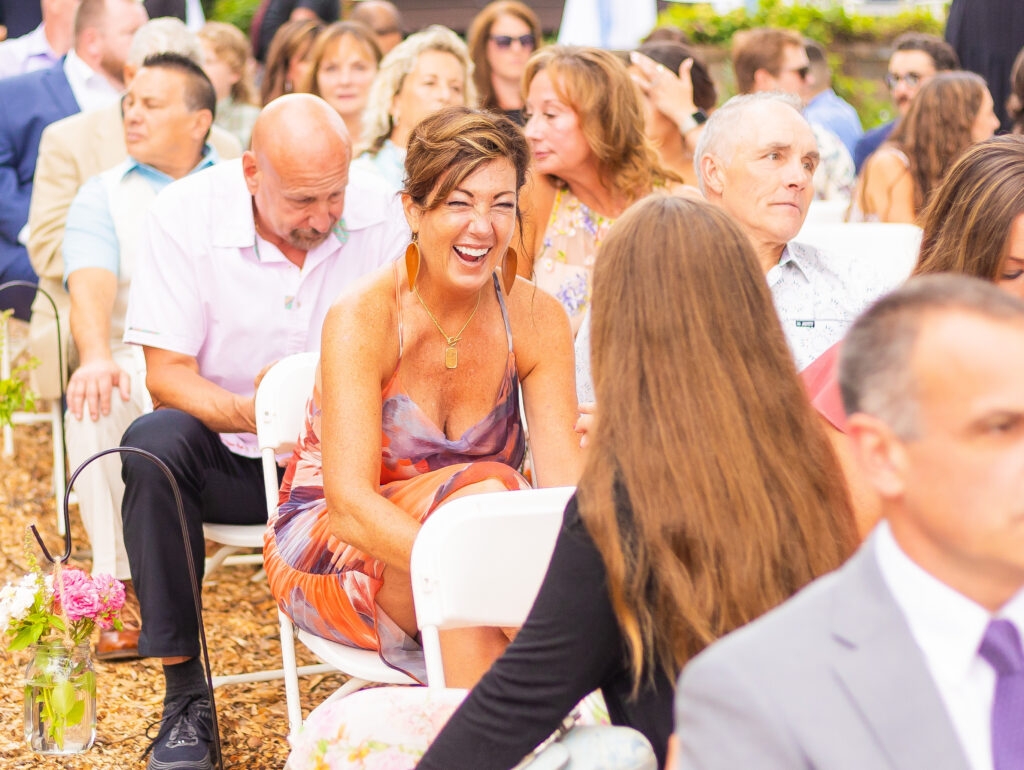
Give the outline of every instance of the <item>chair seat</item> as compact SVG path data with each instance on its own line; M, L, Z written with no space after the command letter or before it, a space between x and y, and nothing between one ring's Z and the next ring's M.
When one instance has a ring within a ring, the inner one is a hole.
M206 538L220 544L238 547L262 548L264 543L264 534L267 526L263 524L243 525L238 525L214 523L203 523L204 533Z
M367 650L337 643L312 634L301 629L296 629L299 640L321 660L335 667L345 674L374 683L413 685L418 683L408 676L386 665L375 650Z

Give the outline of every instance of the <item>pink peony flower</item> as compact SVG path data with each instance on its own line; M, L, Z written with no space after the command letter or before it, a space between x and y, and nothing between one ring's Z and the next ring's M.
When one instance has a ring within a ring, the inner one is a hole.
M102 608L96 620L102 629L107 630L113 627L118 614L125 602L125 589L122 582L106 574L102 574L92 577L102 604Z
M97 588L90 576L78 569L66 569L61 572L59 585L55 586L54 597L55 611L59 611L59 606L63 605L69 620L73 622L83 619L93 619L103 609L103 603L98 593Z

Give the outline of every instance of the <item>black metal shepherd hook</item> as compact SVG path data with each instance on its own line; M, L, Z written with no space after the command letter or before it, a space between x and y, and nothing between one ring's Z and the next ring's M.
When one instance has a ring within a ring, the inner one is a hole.
M42 294L48 300L52 307L56 324L57 338L57 368L61 402L58 410L59 414L60 429L62 437L66 435L65 429L64 388L64 375L63 352L59 314L56 303L49 292L28 281L20 280L14 280L0 284L0 295L8 288L19 287L30 288ZM63 476L66 489L67 479L67 467L68 463L66 442L62 440L62 466L59 472Z
M223 770L223 763L211 668L201 606L201 594L195 564L189 542L186 522L179 487L167 465L155 455L145 450L134 447L121 446L100 451L88 458L74 471L66 488L62 512L65 525L64 544L64 554L56 560L47 549L35 525L29 526L45 557L51 563L66 563L70 556L72 547L69 517L69 499L74 484L81 472L94 461L104 456L112 454L133 454L141 456L154 463L163 473L169 482L173 492L177 509L191 584L210 699L213 725L214 761L217 770Z

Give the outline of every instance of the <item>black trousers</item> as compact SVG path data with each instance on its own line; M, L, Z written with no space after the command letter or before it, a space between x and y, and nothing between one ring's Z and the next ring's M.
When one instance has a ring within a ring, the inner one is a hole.
M180 522L172 490L163 472L148 459L131 454L122 456L122 475L125 485L122 513L125 543L134 585L140 603L142 627L139 644L140 655L156 657L194 656L199 654L198 628ZM122 437L122 445L148 450L167 464L180 488L189 541L199 580L202 580L204 563L203 522L238 524L265 523L267 519L260 460L238 456L227 449L217 435L192 415L175 409L161 409L136 419Z

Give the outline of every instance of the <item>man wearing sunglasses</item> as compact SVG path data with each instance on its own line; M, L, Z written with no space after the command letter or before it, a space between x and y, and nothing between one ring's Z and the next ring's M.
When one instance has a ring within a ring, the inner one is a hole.
M939 37L922 33L906 33L896 39L885 79L899 118L906 114L913 98L927 80L940 72L960 69L959 61L953 48ZM896 123L895 119L864 133L854 149L854 161L858 174L864 162L888 137Z
M810 64L801 34L791 30L772 28L757 28L737 33L733 38L732 59L738 91L742 94L777 91L792 95L801 100L813 82ZM812 122L811 126L821 159L814 176L814 192L817 199L847 198L851 194L855 178L852 157L840 138L825 126Z

